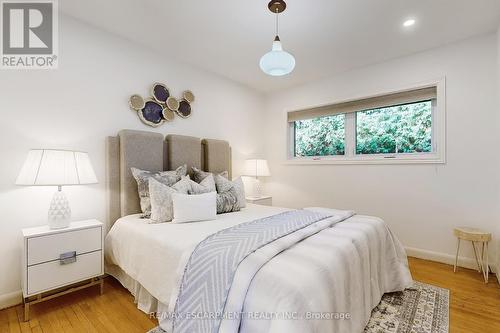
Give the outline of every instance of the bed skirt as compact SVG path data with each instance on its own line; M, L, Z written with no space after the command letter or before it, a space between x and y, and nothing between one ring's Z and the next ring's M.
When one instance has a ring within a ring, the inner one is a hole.
M106 264L105 268L105 272L113 277L121 283L134 297L134 303L137 304L137 308L147 314L163 313L168 311L168 306L160 302L145 288L137 281L130 276L119 267L120 266Z

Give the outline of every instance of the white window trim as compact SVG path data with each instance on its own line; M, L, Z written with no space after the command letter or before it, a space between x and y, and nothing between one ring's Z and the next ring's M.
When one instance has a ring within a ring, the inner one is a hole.
M339 101L334 101L325 105L318 105L296 110L285 110L284 115L284 120L286 124L286 134L287 140L285 164L292 165L350 164L446 164L446 79L444 77L439 79L417 84L391 91L386 91L369 96L365 96ZM288 113L296 111L304 110L363 99L424 88L436 86L437 90L437 104L433 101L432 112L432 136L433 152L429 153L389 154L355 155L355 131L355 113L346 114L345 126L346 130L346 138L345 155L329 156L299 157L294 157L294 142L293 123L288 123Z

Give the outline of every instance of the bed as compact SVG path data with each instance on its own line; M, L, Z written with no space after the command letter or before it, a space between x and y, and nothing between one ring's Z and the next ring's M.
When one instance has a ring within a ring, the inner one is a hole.
M282 217L290 218L297 211L285 208L262 206L250 204L239 212L218 215L216 220L183 224L168 223L152 224L141 218L136 185L130 171L131 167L152 170L172 170L184 164L212 172L231 171L231 149L228 142L175 135L164 136L156 133L124 130L116 137L107 137L107 175L109 218L112 225L105 242L106 271L115 278L134 295L139 309L147 313L156 313L161 328L168 332L278 333L287 332L362 332L370 317L371 311L380 301L384 293L403 290L412 284L404 249L381 219L333 209L312 207L302 210L307 216L317 216L317 221L277 239L250 253L235 270L232 283L225 296L224 315L217 314L217 319L211 318L215 326L206 326L205 322L195 329L188 324L201 319L195 316L180 319L176 317L185 276L189 263L199 246L210 237L224 231L251 223ZM200 314L195 306L190 314Z

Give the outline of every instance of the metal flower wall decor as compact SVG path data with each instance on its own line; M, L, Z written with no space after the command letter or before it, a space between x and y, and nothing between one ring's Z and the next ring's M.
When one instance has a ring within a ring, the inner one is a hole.
M129 100L129 104L132 110L136 111L141 121L147 125L154 127L157 127L167 121L173 121L176 114L183 118L188 118L192 112L191 104L194 102L195 98L194 94L188 90L184 91L181 100L171 96L169 89L163 83L156 83L152 86L151 93L151 98L144 99L143 97L137 94L132 95Z

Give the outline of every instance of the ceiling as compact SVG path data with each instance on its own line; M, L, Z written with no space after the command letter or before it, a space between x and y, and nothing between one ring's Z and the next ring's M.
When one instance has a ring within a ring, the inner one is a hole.
M280 17L280 35L284 48L295 56L297 63L295 71L286 77L270 77L261 72L258 64L261 56L270 50L274 36L274 15L267 10L268 0L65 0L58 3L64 13L97 27L154 49L167 56L228 78L260 91L269 92L308 82L356 68L425 50L462 39L496 30L500 22L500 0L287 0L288 8ZM406 18L416 18L416 24L410 28L404 28L402 24Z

